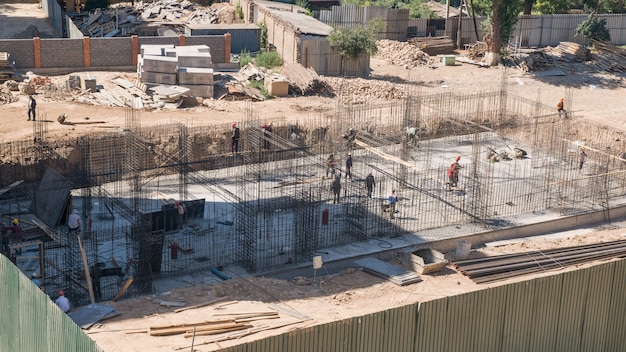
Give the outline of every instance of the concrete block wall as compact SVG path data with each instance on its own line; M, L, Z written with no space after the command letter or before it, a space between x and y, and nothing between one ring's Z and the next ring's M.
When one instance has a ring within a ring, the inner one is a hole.
M0 51L9 53L17 68L22 70L39 69L63 69L69 71L77 71L85 68L110 70L116 67L126 70L131 66L136 66L139 47L143 44L152 44L156 45L169 44L177 46L190 45L208 45L211 49L211 55L213 63L230 63L230 34L224 35L189 37L135 37L113 38L94 38L70 39L66 38L54 39L8 39L0 40Z
M290 63L300 63L299 47L300 45L297 32L299 31L289 23L280 19L278 16L273 14L265 8L259 6L258 13L259 21L265 21L267 33L268 42L275 46L276 50L284 61Z
M132 41L127 38L90 38L90 49L91 67L103 67L126 66L133 66L133 56L128 54L132 52Z
M9 39L5 40L0 40L0 52L8 52L10 55L10 60L15 61L15 68L30 68L35 67L34 50L34 45L33 40L29 39Z
M48 39L44 40L40 40L41 60L41 67L48 67L52 68L63 67L83 67L84 63L83 48L83 40L79 39Z

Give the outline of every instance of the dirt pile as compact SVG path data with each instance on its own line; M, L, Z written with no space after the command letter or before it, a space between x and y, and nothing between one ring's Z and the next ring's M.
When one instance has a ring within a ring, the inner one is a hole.
M401 42L392 40L383 39L375 42L378 48L378 51L374 58L385 60L391 64L397 65L402 67L408 69L420 66L431 65L433 61L430 56L414 45L405 42Z
M396 84L386 81L371 79L355 78L323 77L324 82L330 86L340 98L343 104L352 104L350 105L364 104L373 100L383 99L388 100L396 100L405 98L407 95L406 87L404 85Z

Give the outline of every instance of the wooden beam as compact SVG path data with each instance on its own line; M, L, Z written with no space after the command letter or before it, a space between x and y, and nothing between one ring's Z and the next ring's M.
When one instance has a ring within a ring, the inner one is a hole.
M113 299L112 301L115 302L121 298L122 296L130 286L134 280L134 278L132 277L128 279L120 290L117 294Z
M85 275L87 282L87 286L89 293L90 301L92 304L95 303L95 299L93 289L88 263L86 255L81 239L79 235L77 235L78 242L84 268Z
M0 189L0 195L1 195L7 192L24 182L23 180L18 180L20 181L16 181L6 187L2 189Z
M224 301L228 298L226 297L220 297L203 303L187 307L179 308L180 309L175 309L174 312L177 313L187 310L192 309L194 309L210 305L219 302Z

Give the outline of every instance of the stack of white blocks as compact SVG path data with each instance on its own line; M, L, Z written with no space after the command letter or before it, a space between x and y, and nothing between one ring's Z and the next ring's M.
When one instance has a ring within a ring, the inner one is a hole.
M152 84L161 85L176 85L190 89L188 95L199 97L213 97L213 75L214 71L209 47L205 45L181 46L176 47L173 45L142 45L139 57L137 69L139 80L149 86Z

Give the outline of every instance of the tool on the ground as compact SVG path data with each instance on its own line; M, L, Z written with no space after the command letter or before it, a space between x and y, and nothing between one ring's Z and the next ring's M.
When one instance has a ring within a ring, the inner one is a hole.
M62 113L57 117L57 121L61 124L67 125L88 124L94 124L107 123L104 121L89 121L75 122L71 122L67 120L68 115L66 113ZM84 117L85 120L89 120L91 118L87 117Z

